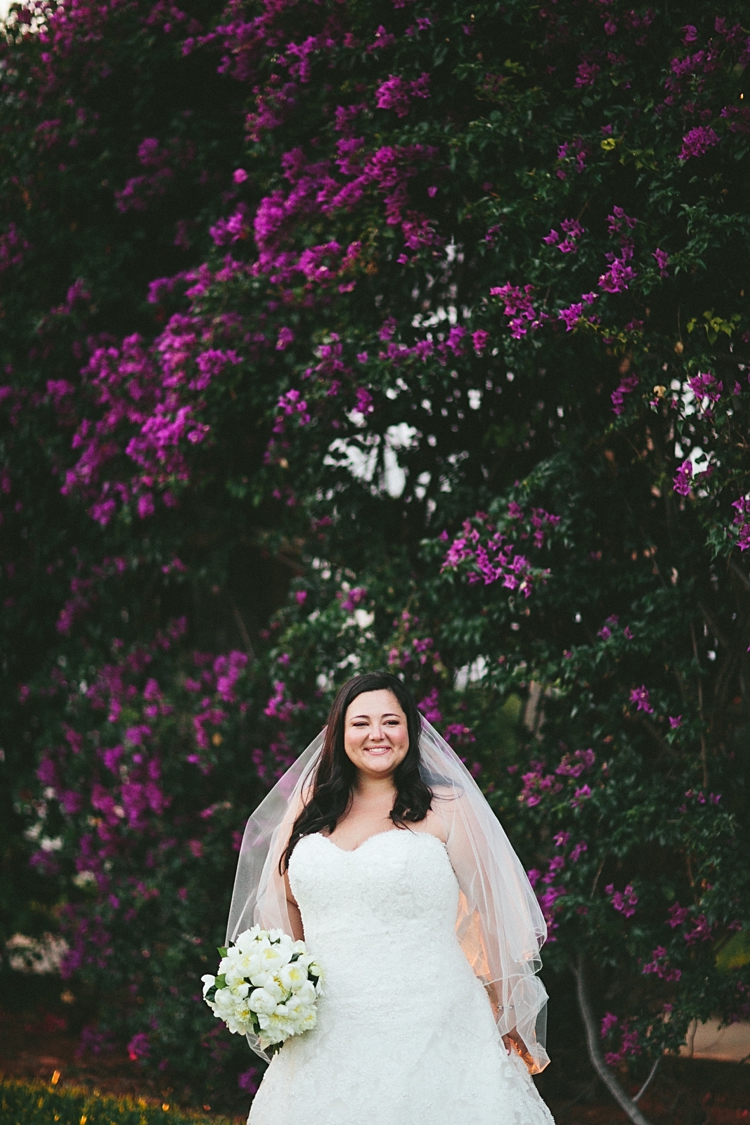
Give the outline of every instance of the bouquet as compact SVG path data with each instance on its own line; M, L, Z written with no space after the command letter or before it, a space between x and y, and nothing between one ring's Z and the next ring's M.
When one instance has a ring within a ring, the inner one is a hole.
M288 1037L298 1035L314 1027L317 1019L316 1002L322 991L322 973L302 941L295 941L280 930L263 930L257 925L238 936L234 944L218 950L221 959L217 977L207 974L202 977L204 999L217 1018L223 1020L231 1033L256 1035L263 1050L273 1054Z

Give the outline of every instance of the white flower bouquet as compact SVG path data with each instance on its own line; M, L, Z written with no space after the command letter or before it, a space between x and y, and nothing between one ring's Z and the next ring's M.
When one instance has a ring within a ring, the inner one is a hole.
M302 941L295 941L280 930L263 930L257 925L238 936L234 944L218 949L221 959L217 976L207 975L202 976L204 999L217 1018L223 1020L231 1033L256 1035L263 1050L273 1054L287 1038L301 1034L315 1026L317 1018L316 1001L322 990L322 973Z

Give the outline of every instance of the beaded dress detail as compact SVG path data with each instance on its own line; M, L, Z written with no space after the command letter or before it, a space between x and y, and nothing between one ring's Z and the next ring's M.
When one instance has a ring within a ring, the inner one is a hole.
M553 1120L518 1054L508 1055L497 1030L489 999L467 961L454 931L460 890L444 843L429 833L394 828L371 837L353 851L345 851L318 833L301 838L292 855L289 868L290 884L301 911L307 948L319 961L325 974L325 992L319 1002L317 1027L299 1038L289 1039L271 1062L250 1110L249 1125L551 1125Z

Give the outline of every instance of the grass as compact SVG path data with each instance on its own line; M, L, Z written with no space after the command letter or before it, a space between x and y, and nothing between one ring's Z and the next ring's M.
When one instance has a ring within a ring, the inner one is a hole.
M52 1083L47 1083L0 1078L0 1122L4 1125L235 1125L238 1119L173 1108L167 1103L160 1104L141 1098L107 1096L75 1087L57 1087L54 1074Z

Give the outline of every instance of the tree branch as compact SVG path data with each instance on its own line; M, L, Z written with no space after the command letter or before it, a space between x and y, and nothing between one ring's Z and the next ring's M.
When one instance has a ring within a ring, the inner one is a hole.
M646 1091L655 1075L663 1056L658 1056L654 1062L648 1076L637 1094L632 1099L634 1103L638 1102Z
M750 580L744 573L734 559L730 555L729 562L729 566L742 583L746 590L750 590Z
M584 956L580 953L577 964L572 967L577 984L577 998L581 1015L585 1028L589 1058L596 1072L615 1100L634 1125L650 1125L647 1118L643 1115L636 1104L622 1088L605 1061L601 1048L597 1024L590 1002L585 975ZM642 1094L642 1089L638 1096Z

